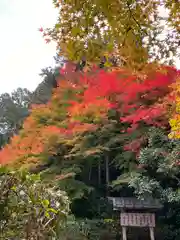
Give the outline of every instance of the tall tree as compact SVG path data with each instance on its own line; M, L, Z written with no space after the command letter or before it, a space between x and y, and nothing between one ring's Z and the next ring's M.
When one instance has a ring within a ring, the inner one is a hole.
M21 124L23 120L28 114L28 108L30 104L31 100L32 93L26 89L18 88L18 89L12 92L12 94L5 93L0 96L0 124L1 132L13 132L17 129L19 124Z
M48 103L46 102L50 99L52 92L53 88L56 87L56 80L54 74L54 70L50 67L49 67L41 70L40 76L43 77L43 81L41 82L33 93L32 98L32 103L35 104L39 104Z
M161 129L155 128L151 128L148 133L149 137L146 147L142 148L136 160L136 164L131 171L127 171L130 169L125 169L124 173L114 182L114 186L118 189L122 189L122 186L127 186L133 190L136 196L142 199L147 198L151 198L153 197L160 200L164 207L158 214L158 223L161 227L161 239L172 239L179 240L179 221L180 191L180 176L179 172L180 168L180 140L172 140L168 139L166 132Z
M88 62L92 63L101 61L105 56L108 65L108 57L115 56L121 65L125 65L133 70L139 70L150 60L156 60L160 62L172 62L174 56L177 56L179 43L179 15L180 5L179 1L161 0L140 0L136 1L132 0L95 0L91 1L83 0L78 1L60 0L53 0L54 4L59 10L59 15L57 23L53 29L46 29L43 34L48 43L51 39L56 41L58 50L70 60L76 61L80 61L84 59ZM162 16L162 10L169 12L168 16Z

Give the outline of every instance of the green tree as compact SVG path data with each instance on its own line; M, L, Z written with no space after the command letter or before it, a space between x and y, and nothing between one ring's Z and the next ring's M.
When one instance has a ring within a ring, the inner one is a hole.
M10 94L7 93L1 94L0 99L0 132L5 133L13 133L17 131L25 117L29 116L28 115L28 110L31 100L32 93L26 89L18 88L18 89L14 91Z
M136 166L132 169L128 169L112 184L120 189L124 186L131 189L134 194L141 199L154 197L154 198L158 199L163 203L164 207L161 212L158 213L158 225L161 230L161 236L163 239L170 240L170 239L177 240L179 239L179 225L180 215L179 211L180 203L180 167L179 163L180 155L180 140L171 140L167 138L167 133L159 129L155 128L150 130L148 134L149 136L148 143L146 147L141 149L138 157L136 161Z
M43 77L43 81L39 84L35 90L32 95L32 103L35 104L42 104L47 103L51 96L53 88L56 87L56 80L54 75L54 71L53 69L49 67L41 70L40 76Z
M180 5L178 1L162 0L164 1L148 0L141 0L137 1L131 0L124 0L120 1L116 0L98 0L88 1L83 0L77 1L73 0L69 1L53 0L54 4L59 10L59 15L57 23L53 29L47 29L44 34L48 42L48 33L50 38L56 41L58 50L66 57L70 60L77 61L85 60L90 63L100 62L105 56L108 65L108 57L115 56L119 63L137 70L141 68L149 59L166 62L172 62L174 56L178 55L179 31L179 15ZM162 8L169 11L168 17L162 16Z
M179 164L179 154L180 143L179 141L169 140L166 134L162 130L158 129L151 129L149 133L149 138L147 147L141 149L137 162L140 168L137 172L130 173L132 177L129 183L129 186L134 188L136 194L141 197L148 197L152 196L158 198L164 202L179 202L180 197L179 192L180 194L179 183L180 185Z

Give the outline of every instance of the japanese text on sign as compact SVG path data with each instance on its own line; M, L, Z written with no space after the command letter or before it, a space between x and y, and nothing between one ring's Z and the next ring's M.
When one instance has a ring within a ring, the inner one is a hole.
M126 226L143 227L155 227L155 214L145 213L121 213L121 217L120 215L121 221L121 226Z

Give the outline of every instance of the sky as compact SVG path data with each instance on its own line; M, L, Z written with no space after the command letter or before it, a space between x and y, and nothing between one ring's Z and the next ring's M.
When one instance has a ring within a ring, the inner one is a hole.
M19 87L25 87L33 91L42 80L39 74L42 68L54 65L53 57L56 52L55 43L46 44L37 28L44 27L51 27L56 23L57 13L52 4L52 0L0 0L0 35L1 33L0 42L0 93L7 92L11 92ZM177 67L180 68L180 60L177 60Z
M55 56L56 50L55 43L46 44L41 34L37 29L41 27L50 27L54 25L56 21L57 15L56 11L53 6L52 0L0 0L0 75L0 93L7 92L11 92L18 87L25 87L33 91L42 80L39 74L44 67L53 66L54 62L52 57Z

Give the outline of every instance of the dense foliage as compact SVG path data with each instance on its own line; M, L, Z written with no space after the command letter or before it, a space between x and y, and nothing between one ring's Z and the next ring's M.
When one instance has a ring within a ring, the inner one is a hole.
M55 239L52 237L57 237L58 231L61 227L61 226L66 224L66 219L69 212L69 201L65 193L59 190L55 189L55 186L42 182L39 175L30 175L24 172L8 172L1 169L0 184L0 239L35 239Z
M54 69L50 68L44 68L46 69L42 69L40 75L43 79L44 80L40 83L32 94L32 99L31 103L36 104L44 104L48 102L51 97L53 88L56 87L56 82L54 74Z
M119 64L137 70L141 69L148 59L172 63L174 56L178 55L179 37L179 15L180 5L178 1L163 0L140 0L136 1L132 0L95 0L91 1L83 0L76 1L72 0L53 0L55 6L59 11L58 21L53 29L40 29L47 43L52 39L56 41L58 51L69 59L77 61L85 60L89 63L100 62L104 58L107 64L111 64L114 57L118 60ZM167 11L170 14L162 14Z
M1 94L0 99L0 133L3 134L9 132L13 133L18 127L25 117L27 116L28 112L28 108L31 101L31 99L32 93L26 89L18 88L18 89L14 91L10 94L7 93Z
M41 74L43 81L32 94L27 89L19 89L10 95L6 94L2 95L0 99L1 106L0 121L1 132L6 133L10 141L6 138L1 138L0 164L7 166L15 172L3 173L0 177L1 238L6 239L59 239L63 240L80 239L119 239L121 234L116 217L108 200L107 196L118 196L147 198L156 197L165 205L162 211L158 213L159 219L157 225L160 231L158 238L169 240L179 239L179 190L180 177L179 173L180 159L179 151L180 147L180 124L179 71L172 65L174 57L178 55L179 33L179 16L180 5L178 1L160 0L162 1L130 0L115 1L109 0L78 1L70 0L53 0L54 4L59 10L59 16L54 29L39 29L43 34L47 43L53 39L57 44L56 67L43 69ZM168 18L162 17L162 8L168 11ZM58 56L59 52L63 54L63 58ZM27 169L31 174L23 173ZM162 65L167 62L170 66Z
M69 141L75 144L74 140L87 131L94 131L103 124L108 122L108 113L114 111L119 117L119 121L127 124L124 128L118 130L126 132L136 130L143 122L147 125L152 125L166 127L168 120L166 117L167 106L161 102L169 93L169 86L176 80L177 72L174 68L164 68L165 73L160 69L154 73L150 73L142 79L139 76L133 75L123 69L118 69L111 72L99 71L96 70L89 75L82 75L79 73L71 75L71 79L59 80L59 87L55 90L51 100L45 105L36 105L32 107L31 114L25 121L22 130L18 136L14 135L11 140L11 144L7 145L1 152L0 160L4 163L18 160L21 166L23 164L36 163L41 157L46 158L56 154L57 145L62 144L68 150L73 146Z
M125 174L130 174L129 178L129 186L135 188L135 193L142 197L157 197L165 202L179 202L179 176L179 161L180 157L179 146L179 141L169 140L168 138L162 130L155 128L149 130L148 143L146 147L141 149L137 160L140 167L131 172Z
M5 144L9 142L10 138L15 134L17 134L22 127L23 122L25 118L30 114L29 109L32 104L40 104L47 103L51 97L53 90L56 86L55 71L57 69L47 68L40 71L42 71L40 75L43 79L41 83L36 87L35 91L31 92L27 89L18 88L11 93L4 93L0 95L0 147L2 148ZM57 60L57 66L61 66L61 62Z
M156 128L151 128L148 133L149 137L147 146L144 148L142 148L138 157L138 161L139 167L135 169L135 168L130 172L124 171L124 174L119 177L114 183L115 187L121 187L125 184L134 189L137 197L144 198L148 198L152 197L160 199L164 206L163 210L158 213L158 224L160 224L161 232L161 238L166 239L179 239L179 215L180 183L180 168L179 164L180 154L180 142L176 140L172 140L168 139L167 134L163 131Z
M172 130L170 134L169 135L170 138L180 139L180 75L177 79L175 84L173 85L174 87L175 102L176 104L175 111L173 111L173 113L172 117L170 121L171 128Z

